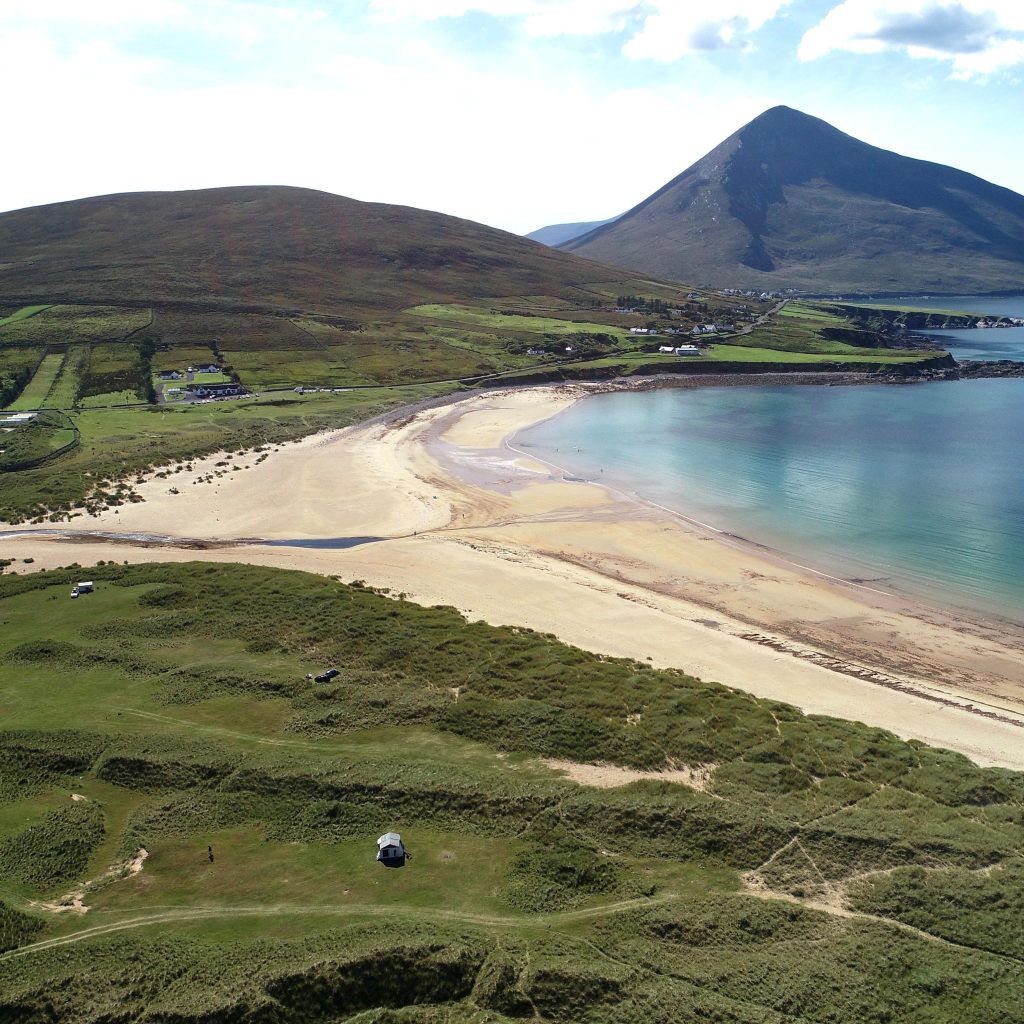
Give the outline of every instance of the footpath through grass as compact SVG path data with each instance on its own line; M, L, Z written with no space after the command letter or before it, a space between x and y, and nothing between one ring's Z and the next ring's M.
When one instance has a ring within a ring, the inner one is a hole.
M670 671L585 653L528 630L467 623L453 608L426 608L306 573L205 564L80 567L1 579L0 687L6 716L0 739L0 947L0 1008L15 1020L281 1020L366 1019L425 1022L542 1018L569 1021L881 1022L902 1019L971 1022L1024 1021L1024 944L1017 923L1024 908L1024 777L901 740L879 729L817 717ZM605 791L571 784L539 757L648 769L684 765L700 769L700 787L649 780ZM375 864L376 836L399 830L413 857L399 870ZM44 908L77 895L89 911L78 915ZM68 590L85 573L97 592L71 601ZM327 685L306 678L331 664L340 674ZM140 871L127 867L144 848Z

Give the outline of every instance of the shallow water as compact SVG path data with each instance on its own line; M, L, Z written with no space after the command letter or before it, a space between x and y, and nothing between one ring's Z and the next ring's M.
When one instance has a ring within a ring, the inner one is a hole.
M798 562L851 578L878 580L896 590L1024 620L1024 465L1019 452L1024 430L1024 379L941 382L907 386L720 388L614 393L589 397L553 419L520 433L518 442L576 475L615 485L718 527L779 549Z
M316 549L322 549L343 550L387 539L375 536L353 536L349 537L264 540L256 542L268 546L277 546Z

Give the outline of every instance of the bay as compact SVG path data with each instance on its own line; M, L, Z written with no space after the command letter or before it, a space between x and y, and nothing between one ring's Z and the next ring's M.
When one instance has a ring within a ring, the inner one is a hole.
M555 418L520 433L516 442L576 475L622 489L716 527L771 546L802 565L934 601L1024 620L1024 466L1019 443L1024 434L1024 379L935 382L909 386L700 388L611 393L588 397Z
M1024 326L1011 328L959 330L955 329L920 332L933 337L952 353L954 359L987 361L1004 360L1024 361ZM1002 297L954 296L937 299L928 297L901 299L899 303L925 309L937 309L970 313L1018 317L1024 317L1024 296Z

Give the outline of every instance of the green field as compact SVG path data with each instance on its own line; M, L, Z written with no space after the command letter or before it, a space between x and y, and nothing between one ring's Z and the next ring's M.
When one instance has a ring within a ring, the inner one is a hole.
M70 418L64 413L49 410L40 413L28 422L17 426L0 428L0 473L4 473L4 481L17 478L12 471L12 467L45 457L73 443L76 439L74 426ZM27 473L32 470L20 470Z
M46 400L57 378L66 357L64 352L47 353L32 378L18 397L8 404L7 408L14 411L29 411L41 408L46 404Z
M785 318L809 319L825 323L841 323L845 322L843 318L822 308L815 304L799 302L790 300L783 306L778 315Z
M897 364L919 361L937 353L893 351L882 349L862 349L835 343L825 343L816 351L793 350L785 348L757 347L726 343L716 343L710 347L709 357L719 361L782 363L886 363ZM746 337L760 342L776 340L754 332Z
M37 364L40 360L40 353L32 348L0 348L0 409L6 408L8 403L15 400L21 393L29 381Z
M1017 926L1024 878L1024 777L898 739L882 730L812 716L671 671L582 652L530 631L466 623L453 609L424 608L321 577L261 568L197 563L77 568L0 579L5 625L0 641L0 686L6 713L0 740L0 940L0 1004L14 1020L191 1020L285 1020L504 1021L528 1017L601 1022L712 1020L765 1024L911 1020L981 1022L1024 1020L1024 935ZM567 781L538 757L637 767L704 766L703 788L654 780L598 790ZM413 857L398 871L375 864L375 837L385 830L400 830ZM69 588L81 577L96 580L96 592L71 602ZM329 664L341 674L327 686L306 679ZM78 895L85 915L45 909ZM137 874L126 867L142 849L147 853Z
M564 335L576 333L603 333L626 339L630 337L628 329L603 323L530 315L505 314L467 306L435 304L426 304L406 311L415 316L476 326L493 328L501 331Z
M45 304L43 305L33 305L22 307L15 312L6 316L0 318L0 327L10 324L14 324L27 319L51 307Z
M90 347L86 345L74 345L69 347L65 358L46 398L47 407L71 411L76 403L83 380L87 374L90 363Z

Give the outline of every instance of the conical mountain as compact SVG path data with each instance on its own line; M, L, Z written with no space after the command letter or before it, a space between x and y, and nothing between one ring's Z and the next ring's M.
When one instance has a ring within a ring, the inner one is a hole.
M238 310L311 310L344 315L468 297L537 294L586 297L593 282L622 280L620 269L604 267L501 230L443 214L394 205L362 202L328 193L293 187L253 186L174 192L130 193L70 201L0 214L0 301L186 305Z
M861 142L823 121L781 105L762 114L622 217L562 246L567 251L648 274L721 286L800 289L836 292L986 292L1024 288L1024 196L948 166L905 157Z

